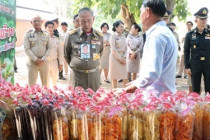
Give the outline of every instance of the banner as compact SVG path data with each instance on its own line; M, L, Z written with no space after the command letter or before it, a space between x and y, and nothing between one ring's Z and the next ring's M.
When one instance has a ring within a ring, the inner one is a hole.
M16 0L0 0L0 73L5 80L9 82L14 83L14 67L15 51L16 33L15 35L16 21Z

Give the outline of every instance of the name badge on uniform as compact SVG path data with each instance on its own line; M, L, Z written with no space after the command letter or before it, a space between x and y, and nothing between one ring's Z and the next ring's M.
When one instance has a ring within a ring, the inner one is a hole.
M96 44L96 41L95 40L91 40L91 44Z
M95 35L94 37L93 35L92 40L98 40L98 39Z
M193 48L196 49L196 45L194 45Z
M101 42L99 41L97 41L96 44L101 45Z
M29 36L31 38L35 38L34 34L31 33Z
M93 60L99 60L100 58L100 54L98 53L93 53Z
M90 59L90 44L81 44L80 48L81 52L81 58L84 59Z

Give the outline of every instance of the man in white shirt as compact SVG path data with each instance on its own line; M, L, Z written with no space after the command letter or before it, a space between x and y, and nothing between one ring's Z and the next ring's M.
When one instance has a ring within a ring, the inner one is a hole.
M140 17L142 22L143 28L147 29L146 34L146 41L144 46L141 70L139 78L128 85L125 89L128 92L134 92L138 88L144 88L147 90L155 90L160 93L164 91L169 90L174 93L176 91L175 82L176 65L177 59L178 46L175 38L173 34L162 19L166 11L165 3L161 0L145 0L142 5L141 9L141 13Z

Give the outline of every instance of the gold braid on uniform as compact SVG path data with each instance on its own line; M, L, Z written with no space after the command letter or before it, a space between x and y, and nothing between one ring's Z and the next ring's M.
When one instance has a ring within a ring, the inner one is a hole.
M97 34L103 37L103 33L97 30L96 29Z
M77 29L72 29L74 30L70 30L69 33L71 35L75 33L76 31L77 33Z

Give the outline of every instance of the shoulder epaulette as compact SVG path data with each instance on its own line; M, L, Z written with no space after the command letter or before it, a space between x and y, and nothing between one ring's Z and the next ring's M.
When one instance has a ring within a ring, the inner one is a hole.
M77 31L77 29L72 29L74 30L70 30L69 33L70 35L76 33Z
M97 30L96 29L97 34L100 34L98 35L103 36L103 33Z
M25 32L29 33L33 31L33 30L34 29L31 29Z

